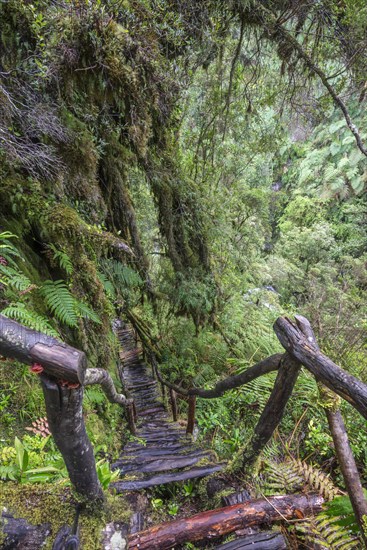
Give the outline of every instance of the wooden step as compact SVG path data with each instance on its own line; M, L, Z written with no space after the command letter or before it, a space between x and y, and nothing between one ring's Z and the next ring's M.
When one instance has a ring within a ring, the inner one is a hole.
M148 461L136 463L132 461L128 464L115 466L118 462L111 466L112 469L120 469L121 476L127 473L129 474L140 473L148 473L170 471L193 466L203 459L203 457L197 456L191 457L176 457L169 459L164 458Z
M287 550L287 545L284 536L278 532L273 532L264 532L245 536L229 542L216 546L214 550Z
M226 464L224 463L219 463L217 464L191 468L191 469L173 473L154 475L140 480L122 481L118 481L111 484L112 487L115 488L117 493L121 493L125 491L131 491L143 489L154 486L175 482L189 480L187 479L201 478L212 474L224 468Z
M210 451L192 450L186 453L172 453L169 449L166 451L157 451L153 454L150 453L149 449L147 449L147 452L138 456L125 457L125 455L116 461L111 465L111 468L114 469L133 463L136 465L141 464L147 463L161 459L170 460L193 457L197 457L200 459L205 457L209 458L213 456L213 453Z

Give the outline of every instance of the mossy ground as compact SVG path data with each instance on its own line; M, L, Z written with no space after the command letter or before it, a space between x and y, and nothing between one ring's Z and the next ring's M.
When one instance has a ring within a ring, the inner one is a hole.
M45 550L52 548L53 541L60 527L66 524L72 527L74 521L76 501L70 488L61 485L49 484L21 484L13 482L0 482L0 506L2 510L6 508L14 517L23 518L33 525L47 523L51 524L51 534L46 540ZM81 547L87 550L101 550L101 533L107 523L114 521L124 523L129 521L131 511L127 502L123 497L106 492L106 503L103 511L87 510L81 512L79 520Z

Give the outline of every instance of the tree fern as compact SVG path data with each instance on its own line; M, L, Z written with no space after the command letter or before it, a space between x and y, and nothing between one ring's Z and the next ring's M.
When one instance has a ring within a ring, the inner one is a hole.
M56 281L49 281L44 282L40 290L41 294L43 297L47 306L57 319L71 328L76 328L78 318L75 305L75 300L64 281L60 280Z
M28 309L25 304L17 302L18 303L12 303L0 312L5 316L16 320L28 327L40 332L42 332L51 336L57 337L59 336L57 332L50 324L48 320L44 317Z

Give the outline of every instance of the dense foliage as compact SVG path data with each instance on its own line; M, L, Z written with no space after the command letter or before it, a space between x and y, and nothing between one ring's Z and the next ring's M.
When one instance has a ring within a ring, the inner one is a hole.
M367 383L367 198L366 32L367 10L364 0L283 1L211 0L207 2L152 0L67 0L60 2L10 0L0 3L0 313L35 329L59 337L87 352L89 365L107 368L116 379L117 344L111 327L114 318L132 313L146 322L161 353L163 375L183 387L206 386L281 349L271 327L278 315L300 313L309 318L323 350L338 364ZM24 366L6 362L0 368L0 437L0 478L28 482L63 481L66 474L52 440L36 433L24 435L24 429L46 414L37 381ZM299 378L280 431L265 452L266 460L277 462L291 456L316 462L342 484L315 381L305 372ZM221 457L230 458L247 442L272 387L275 375L268 375L215 401L198 401L199 436L208 440ZM112 406L106 405L99 390L88 389L85 401L88 430L100 459L111 459L118 446L114 428L122 421ZM365 422L348 404L343 405L352 445L366 483L367 441ZM98 471L107 488L112 473L104 461Z

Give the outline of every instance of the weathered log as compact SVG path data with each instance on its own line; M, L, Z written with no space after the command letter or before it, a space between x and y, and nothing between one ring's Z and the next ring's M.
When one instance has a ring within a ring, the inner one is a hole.
M27 364L38 363L43 367L46 374L75 383L83 384L84 380L86 365L86 358L84 353L54 338L28 328L0 314L0 354L6 357L13 358L19 361Z
M164 484L169 483L183 481L190 479L205 477L219 471L225 467L226 463L217 463L217 464L206 466L196 467L186 470L154 475L146 478L129 481L118 481L111 484L111 486L115 489L118 494L126 491L133 491Z
M363 517L367 518L367 502L365 497L358 470L350 445L343 418L339 410L334 411L325 407L325 410L333 440L336 454L350 500L363 537L367 548L367 539L365 533L365 525Z
M40 377L45 400L48 423L56 444L62 455L71 481L78 493L87 499L98 502L103 500L103 493L97 475L93 449L86 432L82 410L83 386L73 389L60 386L43 373Z
M228 377L218 382L212 389L192 388L188 390L188 395L195 395L199 397L209 399L221 397L226 391L242 386L259 377L270 372L276 371L279 367L281 361L284 354L274 354L247 369L241 374Z
M99 384L104 392L106 396L111 403L116 403L125 406L128 402L127 398L122 394L117 393L114 383L111 377L107 371L103 369L95 368L91 368L86 370L85 374L84 385L92 385Z
M189 542L204 540L208 541L228 534L236 530L272 522L283 519L293 519L298 518L300 514L305 517L320 511L324 500L319 494L275 496L264 499L253 500L245 503L208 511L189 517L157 525L129 537L129 550L151 550L155 549L164 550Z
M350 444L343 417L339 409L339 404L340 398L336 398L335 394L328 390L323 386L319 385L321 401L324 406L325 411L332 436L335 450L348 494L366 546L367 548L367 541L363 516L367 516L367 504L358 470ZM319 351L319 347L317 341L310 323L304 316L295 316L297 325L306 337L308 341L314 345L315 349Z
M47 523L35 526L28 523L25 519L19 518L15 518L9 513L3 510L0 520L0 532L1 548L5 550L38 550L44 546L47 539L51 532L51 525Z
M228 542L215 547L215 550L287 550L287 544L283 535L279 532L261 532L259 533L253 534L241 537L233 541Z
M253 463L270 439L274 431L282 419L286 405L291 395L300 371L301 365L297 360L288 354L285 354L280 366L273 389L265 407L256 426L251 441L244 451L242 469Z
M279 340L285 349L307 368L315 377L330 389L346 400L362 414L367 420L367 385L345 371L322 353L319 350L311 338L307 337L299 326L286 317L279 317L274 325L274 330Z

